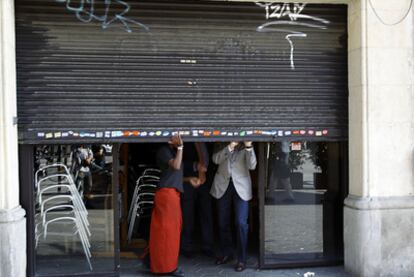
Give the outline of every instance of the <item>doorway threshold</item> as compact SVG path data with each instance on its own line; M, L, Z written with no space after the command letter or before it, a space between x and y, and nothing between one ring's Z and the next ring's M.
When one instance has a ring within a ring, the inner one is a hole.
M210 258L202 255L197 255L191 258L181 257L180 258L179 266L183 269L185 276L193 277L194 276L232 276L236 277L247 276L261 276L265 277L284 276L312 277L310 276L325 277L343 277L352 276L346 273L343 266L320 267L304 268L282 269L268 269L258 270L258 261L256 257L250 257L247 262L247 268L242 274L235 272L234 268L236 261L234 260L227 264L218 266L214 264L214 258ZM139 260L135 259L127 259L123 258L121 261L121 266L120 277L147 276L155 276L149 270L142 266Z

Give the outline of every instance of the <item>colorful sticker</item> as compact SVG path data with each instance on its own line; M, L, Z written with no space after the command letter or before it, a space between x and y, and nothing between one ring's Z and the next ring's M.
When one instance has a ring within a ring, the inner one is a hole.
M97 135L94 133L81 132L80 135L80 137L94 137ZM122 133L121 131L121 135L122 137Z
M112 137L122 137L123 136L123 132L121 131L112 131L111 134Z
M301 151L301 142L292 142L291 145L291 150L294 151Z
M144 137L148 136L152 137L157 136L162 136L166 137L170 135L180 134L182 136L192 136L196 137L201 135L206 137L215 136L238 136L242 137L252 135L277 136L281 137L286 136L297 135L306 136L306 135L313 136L313 135L320 136L326 136L330 133L328 129L319 130L317 131L312 129L308 130L303 129L287 130L262 130L258 129L254 130L247 130L230 132L228 131L221 131L216 129L217 130L195 130L183 131L185 130L171 132L162 130L146 132L132 131L122 131L86 132L85 131L79 132L70 131L64 132L38 132L37 137L41 138L45 137L49 139L52 138L64 138L69 136L80 137L101 138L103 137L108 138L112 137L115 138L125 136L125 137L134 136L139 136Z

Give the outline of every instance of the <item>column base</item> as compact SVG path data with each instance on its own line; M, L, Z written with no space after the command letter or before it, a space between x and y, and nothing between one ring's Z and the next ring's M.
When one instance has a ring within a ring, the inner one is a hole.
M344 214L344 248L345 270L355 276L374 277L385 276L414 276L414 197L392 197L362 198L353 196L349 196L345 201Z
M11 210L0 210L0 276L9 277L26 277L26 225L25 210L20 206L19 206Z

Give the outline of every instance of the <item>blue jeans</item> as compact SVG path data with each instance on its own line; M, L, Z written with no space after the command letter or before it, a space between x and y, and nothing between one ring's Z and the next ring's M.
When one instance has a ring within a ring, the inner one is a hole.
M248 225L247 221L248 217L248 202L241 199L237 193L231 180L230 183L224 195L217 201L218 207L219 234L220 236L220 250L222 256L232 256L233 252L232 241L232 236L230 220L232 208L232 205L235 212L235 223L237 238L237 256L239 262L246 262L247 258Z

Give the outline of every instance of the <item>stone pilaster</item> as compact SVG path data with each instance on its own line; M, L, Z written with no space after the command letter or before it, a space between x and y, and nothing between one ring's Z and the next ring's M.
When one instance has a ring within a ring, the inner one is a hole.
M350 0L349 5L348 25L349 37L349 88L350 92L349 105L349 126L350 196L345 200L344 216L345 269L354 276L414 276L414 237L412 229L414 222L414 158L414 115L413 111L414 97L412 86L413 76L413 11L407 12L410 7L410 0L393 1L379 0Z
M19 206L9 210L0 210L0 277L21 277L26 276L26 226L25 211Z
M0 3L0 277L21 277L26 276L26 225L25 212L19 204L18 144L17 131L16 108L16 69L15 46L14 7L14 0L1 0Z
M344 217L344 228L345 250L344 257L346 270L354 276L374 277L389 276L409 277L414 276L414 234L413 230L414 222L414 197L354 197L350 196L345 200Z

